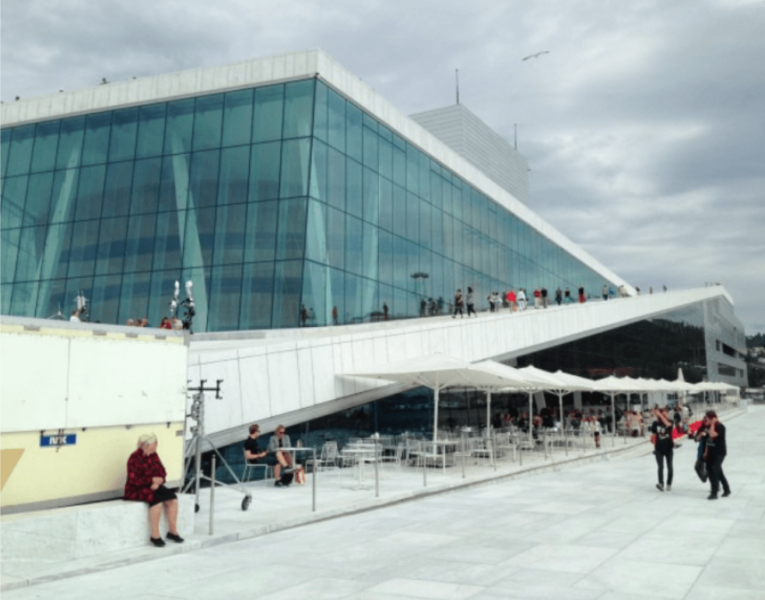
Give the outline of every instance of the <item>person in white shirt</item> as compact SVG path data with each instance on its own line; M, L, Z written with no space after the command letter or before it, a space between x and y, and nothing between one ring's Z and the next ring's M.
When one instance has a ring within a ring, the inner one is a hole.
M81 321L80 317L79 316L79 312L77 309L73 310L70 318L69 321L72 322L80 323Z

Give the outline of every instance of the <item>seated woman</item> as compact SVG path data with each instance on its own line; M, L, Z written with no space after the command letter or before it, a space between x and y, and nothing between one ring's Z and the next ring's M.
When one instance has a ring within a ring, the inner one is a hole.
M294 465L292 457L288 452L282 452L280 448L291 448L291 442L283 425L278 425L274 433L269 442L267 452L275 457L276 463L274 466L275 486L279 487L283 486L280 480L282 468L294 468L294 479L297 484L305 484L305 473L302 467L298 465Z
M151 526L151 543L158 547L166 546L160 535L159 525L163 504L168 522L168 530L167 539L179 543L185 541L179 535L177 529L178 502L176 494L165 486L166 478L166 471L156 453L158 443L157 438L154 434L145 434L139 437L137 450L130 456L127 466L127 479L125 487L125 499L149 503L149 511Z

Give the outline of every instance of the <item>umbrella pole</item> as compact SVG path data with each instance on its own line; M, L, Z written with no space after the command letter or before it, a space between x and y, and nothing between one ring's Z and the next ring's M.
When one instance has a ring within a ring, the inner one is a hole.
M438 425L438 420L439 398L439 389L436 385L434 388L434 423L433 442L437 441Z
M563 411L563 401L562 399L564 394L559 392L558 394L559 398L559 415L561 426L563 433L563 439L566 457L568 454L568 448L566 436L566 432L565 421Z
M532 406L533 396L533 391L528 391L529 399L529 414L528 418L529 434L529 442L532 448L534 448L533 437L533 410Z
M491 419L491 390L487 389L486 393L487 397L487 419L486 424L487 436L490 429Z

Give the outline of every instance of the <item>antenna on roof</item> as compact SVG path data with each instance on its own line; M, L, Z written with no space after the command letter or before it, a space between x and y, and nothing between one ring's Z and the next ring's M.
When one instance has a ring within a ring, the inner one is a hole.
M456 90L456 104L459 105L459 70L455 69Z

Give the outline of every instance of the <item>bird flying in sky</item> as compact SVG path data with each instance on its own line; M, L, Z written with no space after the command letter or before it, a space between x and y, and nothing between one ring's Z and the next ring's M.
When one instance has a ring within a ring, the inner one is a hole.
M542 55L550 53L550 51L543 51L530 55L529 55L523 58L521 62L526 61L533 58L537 58Z

